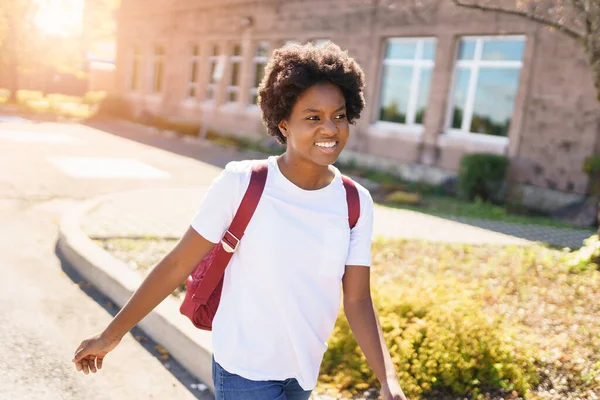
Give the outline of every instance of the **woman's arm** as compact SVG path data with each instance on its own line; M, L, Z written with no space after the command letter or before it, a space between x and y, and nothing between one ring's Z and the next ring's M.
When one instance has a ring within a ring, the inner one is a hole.
M190 227L176 245L153 269L140 286L103 332L98 335L83 342L78 349L73 360L78 370L97 372L93 361L97 361L98 368L101 368L104 356L120 342L121 338L181 284L200 262L215 246Z
M387 400L406 400L399 384L395 368L385 342L380 324L373 305L370 290L370 268L363 266L346 266L345 272L342 283L344 296L343 301L345 314L355 337L368 362L382 386L382 399Z

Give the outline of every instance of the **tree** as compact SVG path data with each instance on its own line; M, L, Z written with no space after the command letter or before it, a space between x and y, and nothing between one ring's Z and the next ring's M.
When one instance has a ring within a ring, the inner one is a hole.
M84 58L87 51L92 47L93 43L102 40L114 41L115 37L114 13L119 4L119 0L86 0L81 30L70 32L66 35L52 34L43 31L36 20L42 4L42 0L0 0L0 87L5 87L10 90L11 94L9 101L14 101L16 97L16 91L22 87L23 77L29 74L50 75L57 73L76 75L82 75L85 68ZM47 2L52 6L53 2Z
M460 7L519 16L533 21L567 35L582 46L591 69L597 100L600 101L600 0L514 0L514 6L506 6L513 1L505 0L452 0L454 4ZM598 210L598 221L600 221L600 204ZM600 226L597 233L600 235Z
M37 8L35 2L31 0L3 0L0 4L0 70L3 76L3 82L11 92L9 101L14 101L19 84L19 66L23 64L30 54L30 46L27 45L28 42L35 42L36 31L33 20Z
M454 4L460 7L520 16L541 24L560 32L570 37L582 46L584 50L593 75L594 84L598 101L600 101L600 0L517 0L513 1L491 0L452 0ZM514 2L514 6L506 6Z

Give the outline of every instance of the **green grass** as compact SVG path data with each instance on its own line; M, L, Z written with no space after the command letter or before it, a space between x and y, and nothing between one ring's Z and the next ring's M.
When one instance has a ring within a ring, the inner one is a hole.
M419 206L409 205L387 204L381 204L389 207L406 209L442 217L462 217L531 225L537 225L561 228L567 228L592 231L592 228L587 228L575 226L559 220L555 220L549 217L514 214L509 213L506 207L482 202L471 202L447 196L437 196L427 195L423 197L423 205Z

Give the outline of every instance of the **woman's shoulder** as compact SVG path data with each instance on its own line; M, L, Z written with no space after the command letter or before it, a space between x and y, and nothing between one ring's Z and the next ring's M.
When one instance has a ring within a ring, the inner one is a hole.
M252 169L255 165L263 163L267 163L267 160L254 159L250 160L232 161L227 164L223 172L228 178L228 179L235 180L240 182L249 181L252 171Z

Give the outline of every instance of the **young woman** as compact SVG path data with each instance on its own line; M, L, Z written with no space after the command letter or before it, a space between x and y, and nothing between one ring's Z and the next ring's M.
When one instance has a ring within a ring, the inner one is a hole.
M221 239L231 222L249 183L252 167L257 162L268 163L268 172L266 185L256 210L225 272L221 301L213 322L213 376L216 400L303 400L308 399L316 384L326 344L338 314L342 285L344 310L355 337L381 384L383 400L405 400L371 300L370 285L371 242L373 222L373 203L368 191L357 184L360 202L360 217L353 229L348 227L348 206L340 172L333 165L346 144L349 134L349 124L359 117L364 107L364 75L359 65L336 45L329 43L324 46L290 45L274 51L259 90L259 101L267 131L287 147L285 153L267 160L231 162L211 185L197 215L176 247L160 261L128 302L103 332L82 342L73 359L78 371L94 373L101 368L106 354L117 346L123 336L182 282Z

